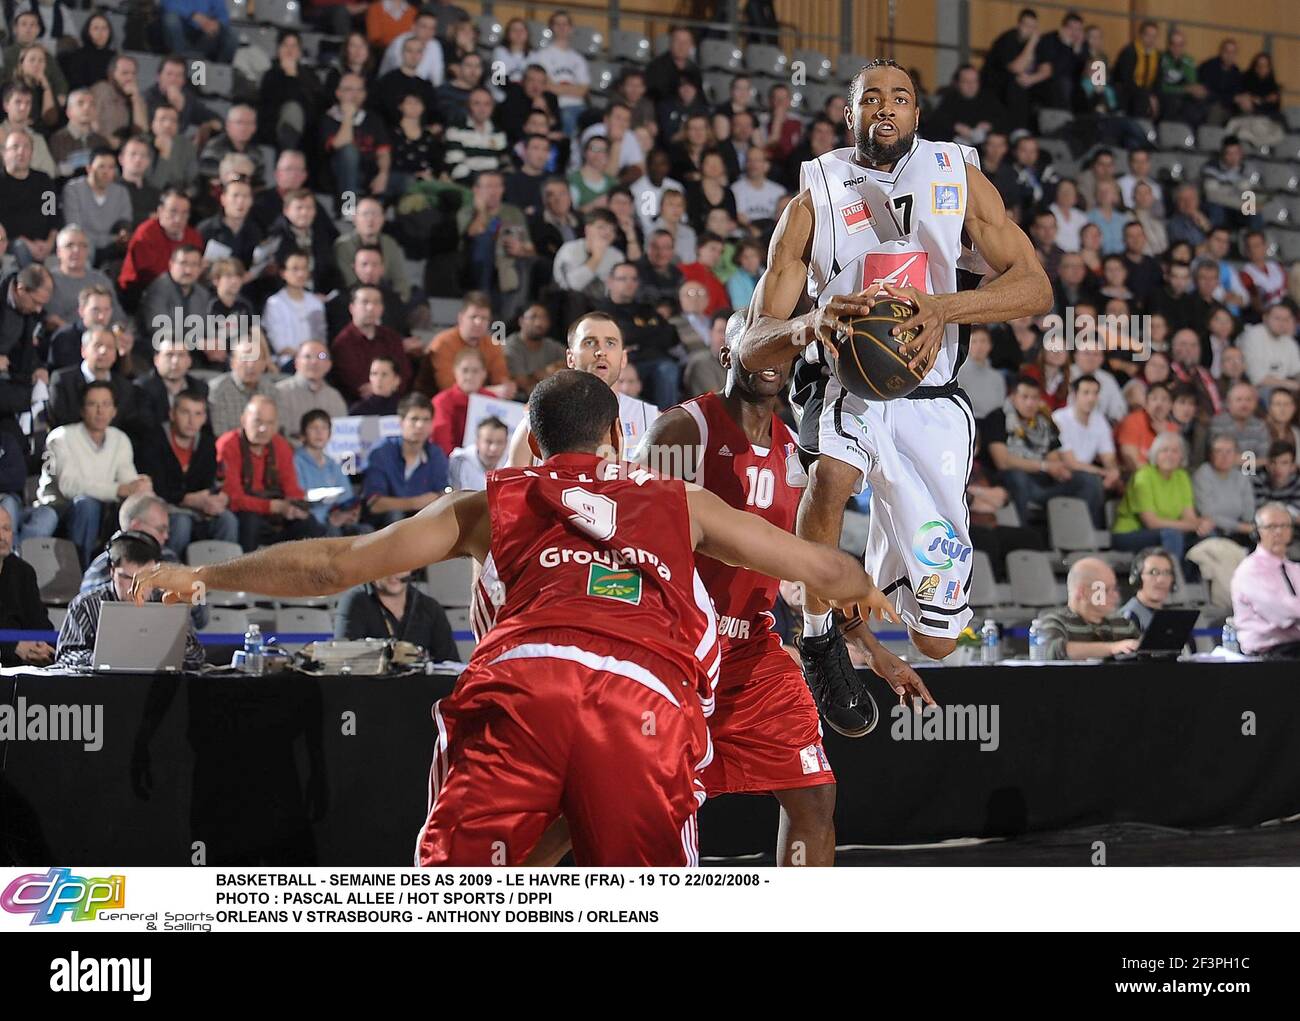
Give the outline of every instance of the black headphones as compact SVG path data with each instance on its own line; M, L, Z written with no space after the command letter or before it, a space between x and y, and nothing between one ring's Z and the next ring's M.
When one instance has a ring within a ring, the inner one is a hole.
M147 561L162 561L162 549L157 539L151 535L138 529L126 529L115 532L106 545L105 550L109 556L110 564L114 566L120 562L125 552L124 544L128 542L139 543L146 547Z
M1153 556L1160 556L1174 565L1173 580L1170 590L1171 594L1178 591L1179 585L1179 574L1173 556L1165 548L1158 546L1150 546L1143 549L1136 554L1130 568L1129 583L1135 592L1141 588L1142 571L1146 558Z

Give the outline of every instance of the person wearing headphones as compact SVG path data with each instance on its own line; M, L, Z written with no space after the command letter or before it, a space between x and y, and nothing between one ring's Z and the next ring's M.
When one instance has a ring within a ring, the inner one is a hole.
M145 531L126 530L117 532L108 543L107 550L110 569L109 579L103 583L79 594L72 600L58 637L55 658L56 665L77 669L91 669L100 615L100 605L106 601L131 603L130 588L137 573L152 571L162 559L162 549L157 539ZM205 662L203 650L198 641L192 619L187 617L186 648L184 658L184 669L195 671L201 669Z
M1239 565L1232 578L1231 589L1234 616L1241 649L1245 654L1300 660L1300 563L1288 559L1287 552L1293 536L1292 517L1286 506L1273 501L1260 507L1255 516L1257 547Z
M1161 547L1153 546L1141 550L1133 561L1128 581L1135 593L1120 609L1120 615L1132 621L1145 633L1155 612L1165 607L1177 586L1177 578L1174 563L1170 554Z

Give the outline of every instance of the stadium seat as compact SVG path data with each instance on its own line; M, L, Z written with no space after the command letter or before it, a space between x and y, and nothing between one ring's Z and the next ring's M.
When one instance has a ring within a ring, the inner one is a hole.
M590 60L589 65L589 70L591 94L588 99L593 101L612 91L620 73L618 65L599 60Z
M1171 606L1202 608L1208 601L1208 592L1204 581L1188 582L1180 562L1174 560L1174 569L1177 587L1171 596L1169 601Z
M1051 547L1064 554L1081 551L1094 551L1108 548L1111 544L1110 533L1094 529L1086 502L1080 498L1060 496L1049 499L1046 508Z
M1259 210L1259 214L1264 222L1265 226L1274 226L1286 227L1294 225L1290 207L1281 197L1275 197L1264 204Z
M1264 163L1261 169L1261 185L1270 192L1285 191L1295 192L1300 184L1300 173L1294 165L1282 163Z
M429 301L432 325L436 328L445 328L456 324L461 306L460 299L432 297Z
M1205 125L1196 130L1196 148L1201 152L1217 154L1222 147L1222 141L1226 134L1226 130L1224 127Z
M278 30L270 25L261 25L251 25L243 27L240 32L241 37L248 45L260 48L270 57L273 63L276 59L276 54L278 39Z
M1276 243L1278 256L1289 263L1300 259L1300 233L1286 231L1288 232L1277 232L1274 239Z
M751 74L759 74L774 78L787 78L789 62L785 54L778 47L768 44L750 44L745 52L745 67Z
M47 609L47 614L55 631L61 631L62 626L67 614L67 607L52 606Z
M464 608L450 608L445 611L453 634L460 632L471 632L471 627L469 610ZM456 644L461 662L467 662L472 655L476 644L472 637L468 639L456 638Z
M551 33L549 28L542 22L529 18L526 23L529 35L529 45L533 50L544 48L551 42Z
M1006 566L1012 595L1017 604L1033 609L1065 606L1064 586L1057 583L1052 568L1051 557L1046 552L1031 550L1018 550L1008 553Z
M601 32L589 26L579 25L574 27L571 43L573 49L588 59L600 57L604 53L605 37Z
M1281 144L1270 149L1271 156L1275 159L1293 162L1300 160L1300 134L1288 134Z
M256 0L254 7L253 20L260 23L289 28L299 28L302 24L300 0Z
M726 72L714 71L708 71L703 74L703 87L708 101L716 105L721 105L727 101L732 80L732 76Z
M125 38L126 26L126 14L113 11L107 11L106 16L112 28L112 36L115 42L119 44Z
M669 52L670 42L670 35L667 31L654 37L652 44L653 56L659 56ZM699 56L698 46L694 55L696 62L702 66Z
M1074 119L1073 113L1064 109L1044 108L1039 115L1039 127L1041 135L1051 135ZM1043 143L1040 138L1040 148Z
M334 630L332 616L327 610L303 607L285 607L275 611L275 631L286 633L327 633L332 635Z
M651 58L651 48L650 41L644 34L625 30L615 29L610 34L609 52L610 58L640 64L646 64Z
M209 611L208 622L199 632L204 633L243 634L247 629L250 622L249 614L245 610L221 607L212 607Z
M699 63L702 70L725 70L735 72L741 70L744 63L744 57L742 51L732 43L723 40L707 39L699 45Z
M43 603L65 605L78 594L83 574L81 569L76 545L71 540L49 537L32 537L23 541L21 548L21 558L34 569Z
M1038 139L1040 150L1051 156L1053 167L1057 169L1059 174L1061 165L1067 164L1072 160L1073 155L1068 144L1061 139L1047 138L1041 137Z
M204 96L212 96L230 99L234 98L234 82L233 69L231 65L214 62L204 62L202 79L203 83L199 90ZM191 75L191 81L196 80Z
M998 524L1009 527L1021 527L1022 523L1020 519L1019 513L1014 503L1009 502L998 509L995 513Z
M242 555L243 551L238 543L215 540L199 540L190 543L186 550L186 562L192 566L220 563ZM240 607L247 606L254 601L249 592L208 590L206 597L211 607Z
M491 14L485 14L476 19L480 46L494 47L503 39L504 27L500 20Z
M861 68L870 62L869 58L856 53L842 53L836 61L836 77L847 86L848 81L859 72Z
M794 50L793 61L802 63L808 82L824 82L829 80L834 70L834 64L826 54L816 50L802 48Z
M135 60L137 67L137 79L139 83L156 83L162 61L162 57L156 54L142 51L126 51L127 55Z
M1166 121L1159 125L1157 136L1159 145L1162 150L1194 149L1196 145L1196 134L1190 126L1182 122Z
M1155 145L1158 139L1158 135L1153 121L1148 118L1133 118L1134 122L1146 137L1148 144Z
M1007 611L1013 606L1008 584L996 582L991 559L986 552L976 549L973 556L969 596L970 605L977 610L990 610L999 609ZM1005 617L1010 615L1005 611L998 616Z
M423 589L443 607L465 607L469 605L472 580L472 563L467 557L458 558L431 565L427 568L427 580Z
M250 20L249 11L249 4L248 0L226 0L226 4L229 15L232 22L246 21Z

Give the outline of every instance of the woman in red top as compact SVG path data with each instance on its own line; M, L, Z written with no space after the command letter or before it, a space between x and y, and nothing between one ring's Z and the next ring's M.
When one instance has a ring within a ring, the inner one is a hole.
M494 397L493 393L483 388L487 377L487 371L483 357L477 349L466 348L457 354L453 364L455 385L440 392L432 399L433 423L431 439L449 456L455 448L461 446L466 425L470 394L479 393Z
M1070 395L1069 354L1062 345L1045 343L1039 352L1036 362L1023 368L1022 374L1039 382L1043 390L1045 410L1050 413L1066 406Z

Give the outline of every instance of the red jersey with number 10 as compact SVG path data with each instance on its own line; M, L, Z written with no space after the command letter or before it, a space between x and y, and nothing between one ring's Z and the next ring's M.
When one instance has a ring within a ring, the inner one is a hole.
M498 469L487 474L487 491L491 524L491 549L473 594L472 624L479 642L470 663L490 662L512 647L528 642L582 646L584 636L596 636L602 649L615 642L621 658L646 667L655 677L688 680L709 712L721 656L711 602L696 572L689 510L684 482L659 477L637 465L607 462L591 454L563 454L534 467Z
M683 403L680 407L691 415L699 429L701 458L694 481L737 509L756 514L784 531L793 531L802 488L806 485L806 477L798 458L793 434L774 413L772 417L770 447L761 449L751 444L742 426L731 417L720 394L709 393ZM725 656L744 655L743 646L758 648L775 623L772 611L779 591L779 580L745 568L734 567L698 554L696 564L715 606Z

